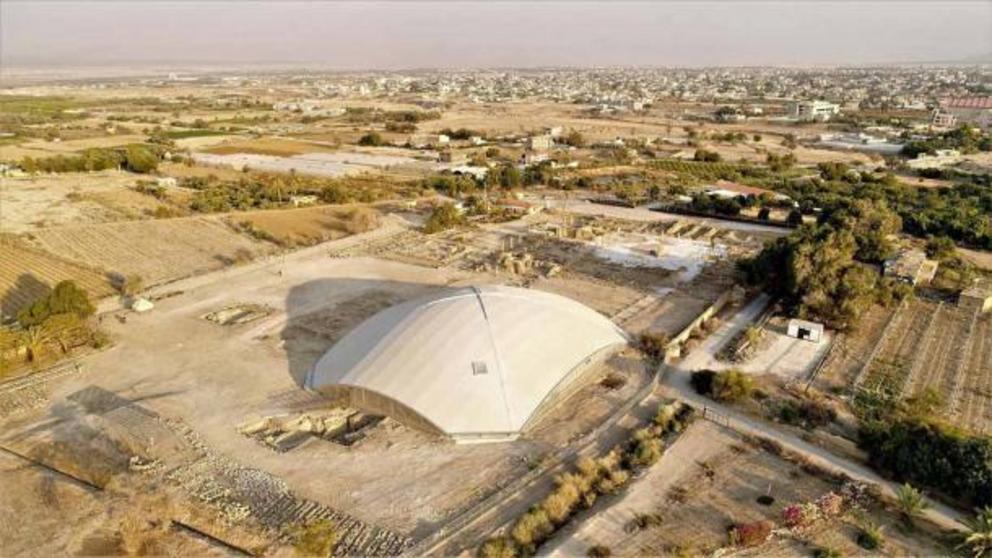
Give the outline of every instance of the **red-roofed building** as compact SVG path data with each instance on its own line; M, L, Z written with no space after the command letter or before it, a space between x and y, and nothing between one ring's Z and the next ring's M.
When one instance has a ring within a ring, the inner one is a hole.
M940 107L934 116L934 124L938 125L938 120L944 122L948 121L947 115L953 116L953 122L969 124L984 128L992 127L992 97L957 97L953 98L941 98Z

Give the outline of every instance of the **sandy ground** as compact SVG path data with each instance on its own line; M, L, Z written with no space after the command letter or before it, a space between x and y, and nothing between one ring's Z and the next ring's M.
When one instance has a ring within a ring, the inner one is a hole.
M706 462L725 451L727 446L738 441L730 431L707 421L696 421L689 428L665 453L661 459L639 478L620 496L590 516L584 517L580 524L556 537L542 548L540 555L560 557L585 555L589 548L598 544L606 544L615 550L622 546L618 542L631 537L625 532L625 528L638 514L648 513L663 502L670 489L693 475L695 468L686 465Z
M90 223L131 218L142 209L156 206L154 198L126 190L137 181L136 175L114 171L104 171L95 173L73 173L58 175L20 178L4 178L0 192L0 232L21 233L45 227L76 223Z
M295 413L324 404L320 398L301 391L299 384L310 367L341 335L384 305L405 300L442 286L485 279L453 268L433 269L369 258L333 258L326 256L334 245L362 242L365 237L350 238L152 288L147 296L180 293L157 301L153 312L127 315L126 324L105 315L101 324L115 341L115 347L82 360L83 372L58 385L52 395L52 407L40 416L52 419L62 398L93 385L134 401L164 416L182 418L214 450L282 478L296 493L352 514L366 521L418 537L430 531L452 512L527 469L526 464L550 450L553 444L575 435L577 422L568 418L574 407L565 407L554 421L569 426L564 432L541 433L510 444L455 445L426 437L388 421L354 447L319 440L282 455L237 432L238 425L263 417ZM220 326L202 318L209 312L245 302L271 308L270 315L240 326ZM580 407L589 410L581 419L599 416L637 385L632 379L620 392L600 394ZM4 440L37 437L37 423L28 421L7 429ZM371 296L382 302L368 305Z
M25 157L48 157L60 154L66 154L89 148L95 148L112 147L134 143L143 143L148 137L143 135L112 135L102 137L54 142L43 140L34 140L18 145L0 146L0 160L17 161Z

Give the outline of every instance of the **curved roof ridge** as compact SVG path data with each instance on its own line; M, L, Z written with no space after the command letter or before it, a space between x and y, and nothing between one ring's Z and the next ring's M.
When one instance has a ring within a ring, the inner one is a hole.
M571 371L597 353L627 341L622 331L605 316L569 298L554 293L494 285L480 285L436 291L382 310L347 333L316 363L306 383L310 389L333 390L335 386L356 386L396 401L453 437L495 436L510 437L517 435L541 404L570 376Z

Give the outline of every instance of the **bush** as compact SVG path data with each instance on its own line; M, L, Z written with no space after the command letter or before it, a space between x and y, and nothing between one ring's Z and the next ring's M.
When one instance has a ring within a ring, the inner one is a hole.
M711 396L713 389L713 384L716 372L709 370L699 370L692 373L690 377L690 382L696 392L701 395Z
M138 145L127 146L125 153L125 166L129 171L142 174L153 172L157 167L159 159L156 154L146 147Z
M497 537L489 539L483 543L478 552L479 558L514 558L520 555L520 551L513 540L507 537Z
M424 233L431 234L445 230L464 224L464 216L455 208L453 204L445 203L435 208L429 217L424 227Z
M753 390L753 380L745 374L735 369L731 369L716 374L712 383L712 396L714 400L725 402L734 402L750 396Z
M663 362L665 358L667 347L670 341L669 337L663 332L645 332L640 334L638 341L638 345L641 351L650 359L655 362Z
M751 523L742 523L733 525L728 533L729 539L732 545L743 547L756 546L768 540L772 532L773 524L769 521L759 521Z
M370 132L360 137L358 144L364 146L381 146L385 143L382 137L379 133L375 132Z
M594 545L587 550L586 556L593 558L609 558L612 554L611 549L607 546L603 545Z
M869 522L859 530L856 541L861 548L871 551L881 549L884 544L884 538L881 529L877 526Z
M555 530L545 511L536 507L530 510L519 519L511 530L511 537L517 544L526 549L533 549Z
M300 554L306 556L318 556L325 557L330 555L337 541L337 534L332 523L327 520L319 520L307 524L296 529L293 533L293 541L294 549Z

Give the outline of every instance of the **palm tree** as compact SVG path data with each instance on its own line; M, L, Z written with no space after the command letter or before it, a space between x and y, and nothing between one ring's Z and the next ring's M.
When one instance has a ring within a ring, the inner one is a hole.
M963 541L957 548L969 547L974 558L981 558L992 556L992 507L988 507L978 510L975 517L967 522L968 528L968 533L964 536Z
M896 491L897 505L904 519L908 525L911 525L914 518L922 514L929 506L925 499L924 494L906 482Z
M53 337L51 330L44 322L30 327L25 330L22 335L22 343L27 352L27 360L33 363L37 362L42 356L48 344L52 341Z

